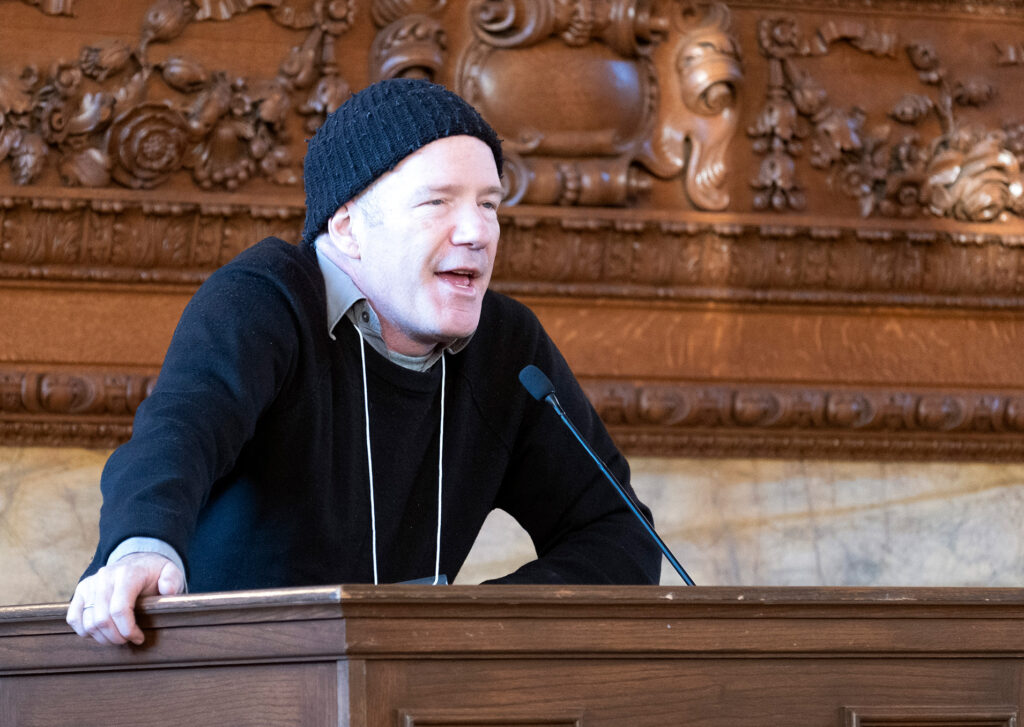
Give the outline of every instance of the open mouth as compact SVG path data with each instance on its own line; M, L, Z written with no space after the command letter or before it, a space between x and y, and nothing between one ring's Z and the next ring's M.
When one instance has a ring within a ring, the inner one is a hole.
M476 271L465 269L453 269L455 270L441 271L436 274L442 279L455 287L469 289L473 288L473 282L479 275Z

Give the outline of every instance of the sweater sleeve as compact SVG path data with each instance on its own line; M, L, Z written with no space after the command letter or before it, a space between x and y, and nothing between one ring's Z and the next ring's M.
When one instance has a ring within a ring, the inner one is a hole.
M596 465L546 403L534 401L523 389L516 392L526 400L508 471L499 494L498 506L513 516L531 536L539 557L494 583L655 584L659 582L661 552ZM649 520L651 511L636 499L630 484L628 463L617 449L559 351L542 331L532 362L548 375L567 414Z
M189 302L174 333L154 390L141 404L135 416L132 439L115 451L106 464L101 481L103 500L100 519L100 538L96 553L85 575L96 571L119 543L133 536L161 539L182 555L187 553L199 512L216 481L230 471L245 443L251 438L261 413L272 405L294 366L298 340L295 304L278 275L268 273L268 265L260 256L244 254L212 275Z

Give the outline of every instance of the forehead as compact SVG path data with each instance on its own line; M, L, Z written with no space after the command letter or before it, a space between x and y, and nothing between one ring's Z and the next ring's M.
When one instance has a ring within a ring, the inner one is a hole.
M449 184L453 178L469 183L489 185L500 184L493 153L488 145L476 137L465 135L457 135L436 140L425 145L402 160L394 169L380 177L376 182L382 182L389 178L397 178L406 181L427 184L439 179Z

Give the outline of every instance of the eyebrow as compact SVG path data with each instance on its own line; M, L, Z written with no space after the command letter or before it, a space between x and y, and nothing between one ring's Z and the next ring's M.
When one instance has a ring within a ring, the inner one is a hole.
M421 194L446 193L450 194L458 192L466 188L462 185L453 184L447 185L431 185L427 184L417 188L416 193ZM482 194L504 196L504 189L498 185L485 187L481 192Z

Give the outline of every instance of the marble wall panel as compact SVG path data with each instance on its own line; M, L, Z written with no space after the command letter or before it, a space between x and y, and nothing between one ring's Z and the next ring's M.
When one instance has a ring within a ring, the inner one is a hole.
M97 542L100 503L99 476L108 453L89 450L66 448L24 448L2 447L0 451L0 604L49 602L69 599L79 576L88 563Z
M895 463L731 459L633 458L633 481L642 499L654 509L657 529L699 585L1020 586L1024 581L1024 464ZM69 597L95 546L100 500L98 482L107 453L73 448L0 448L0 604L60 601ZM497 511L488 521L457 582L474 583L508 572L534 555L529 538L509 517ZM681 582L665 561L661 580L665 585Z
M867 462L632 458L633 482L642 499L652 507L658 532L695 581L700 585L1019 586L1024 583L1024 465L925 463L884 464ZM503 569L510 569L533 553L529 539L504 513L493 513L459 579L473 583ZM667 561L663 561L662 584L682 583Z

